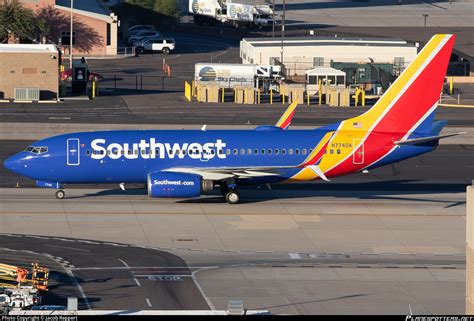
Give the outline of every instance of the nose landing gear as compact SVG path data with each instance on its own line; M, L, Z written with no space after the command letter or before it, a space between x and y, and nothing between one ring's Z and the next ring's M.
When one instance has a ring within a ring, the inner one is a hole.
M56 198L59 199L64 199L65 195L65 191L61 190L57 190L55 194Z

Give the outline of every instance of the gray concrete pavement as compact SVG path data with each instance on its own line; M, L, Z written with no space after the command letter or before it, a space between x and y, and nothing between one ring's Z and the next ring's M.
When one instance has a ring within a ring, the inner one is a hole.
M68 199L57 201L49 191L41 189L0 189L0 233L38 234L47 237L85 239L115 244L109 248L123 250L119 256L131 266L139 263L127 257L139 257L132 247L122 248L121 243L150 247L176 255L186 262L206 296L216 309L225 309L228 298L242 298L247 308L263 308L275 313L357 314L388 313L405 314L409 303L416 313L461 313L464 302L464 257L465 196L463 192L430 192L419 187L416 192L353 191L349 193L332 191L305 194L294 190L261 191L258 202L231 206L217 202L212 196L197 202L149 199L145 194L129 193L110 193L93 190L68 190ZM109 274L105 268L89 277L97 280L110 278L109 284L116 289L121 285L134 286L122 269ZM92 257L82 252L65 249L72 261L87 262ZM148 276L157 274L149 270L134 274L140 283L157 282ZM82 263L72 268L73 274L89 281L84 274L89 272ZM106 290L107 297L120 299L129 289L125 291ZM111 268L123 265L111 260L105 265ZM255 197L255 191L243 191L244 197ZM26 238L10 238L13 246ZM98 255L94 257L89 265L97 266ZM64 246L77 248L77 241ZM84 289L87 294L89 282L84 282Z

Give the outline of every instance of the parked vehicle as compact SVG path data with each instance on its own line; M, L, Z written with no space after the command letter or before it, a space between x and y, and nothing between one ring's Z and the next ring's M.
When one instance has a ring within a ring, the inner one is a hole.
M132 44L140 39L144 39L146 37L161 37L162 35L160 32L152 30L144 30L139 32L138 32L135 34L130 36L128 40L128 43L132 45L134 45Z
M194 22L200 25L205 23L213 25L218 23L229 24L237 27L256 27L260 28L265 26L269 26L273 24L272 15L273 17L273 9L268 5L264 4L260 5L254 4L246 4L235 2L223 2L216 0L189 0L189 12L194 18Z
M168 54L175 49L175 42L173 38L158 38L160 39L153 38L149 38L151 39L146 39L143 41L136 43L136 48L135 50L140 54L146 51L160 51L164 53L164 54Z
M154 26L148 25L134 25L128 29L129 34L135 33L144 30L155 30Z
M71 81L72 79L72 69L67 69L69 70L62 71L60 74L60 80L63 81L68 80L66 81ZM99 81L103 79L103 76L97 73L93 72L88 72L88 81L93 81L91 80Z
M263 84L279 78L278 73L281 67L277 66L261 66L253 64L238 64L204 63L197 63L195 66L195 81L202 82L214 82L225 88L233 88L236 86L247 86L267 88L269 87Z

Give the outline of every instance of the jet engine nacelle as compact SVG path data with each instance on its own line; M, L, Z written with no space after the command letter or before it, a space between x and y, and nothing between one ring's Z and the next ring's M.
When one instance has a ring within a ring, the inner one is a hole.
M148 196L156 198L183 198L200 196L201 192L212 190L213 186L213 182L208 180L203 180L201 176L194 174L190 174L164 171L162 172L155 172L148 174L147 184L148 188Z

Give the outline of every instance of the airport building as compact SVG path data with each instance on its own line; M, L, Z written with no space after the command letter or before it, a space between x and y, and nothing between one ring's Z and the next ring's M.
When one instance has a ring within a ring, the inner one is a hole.
M112 56L117 54L117 41L118 17L108 9L108 7L98 0L78 0L73 2L73 47L72 49L73 55L88 56L86 55ZM19 2L24 6L34 11L37 16L45 20L50 31L48 42L57 44L63 51L65 55L69 55L71 0L20 0ZM0 0L0 3L4 2L8 2L8 0Z
M22 101L54 100L58 100L59 82L59 53L56 45L30 44L0 44L0 60L2 63L2 68L0 68L0 99Z
M306 71L319 67L328 67L346 71L347 84L356 83L380 82L380 75L385 73L396 76L414 59L417 54L418 44L408 44L406 40L396 39L320 37L292 37L284 39L283 44L280 38L244 38L240 43L240 56L243 64L271 65L280 64L283 50L284 74L286 78L298 82L304 82Z

